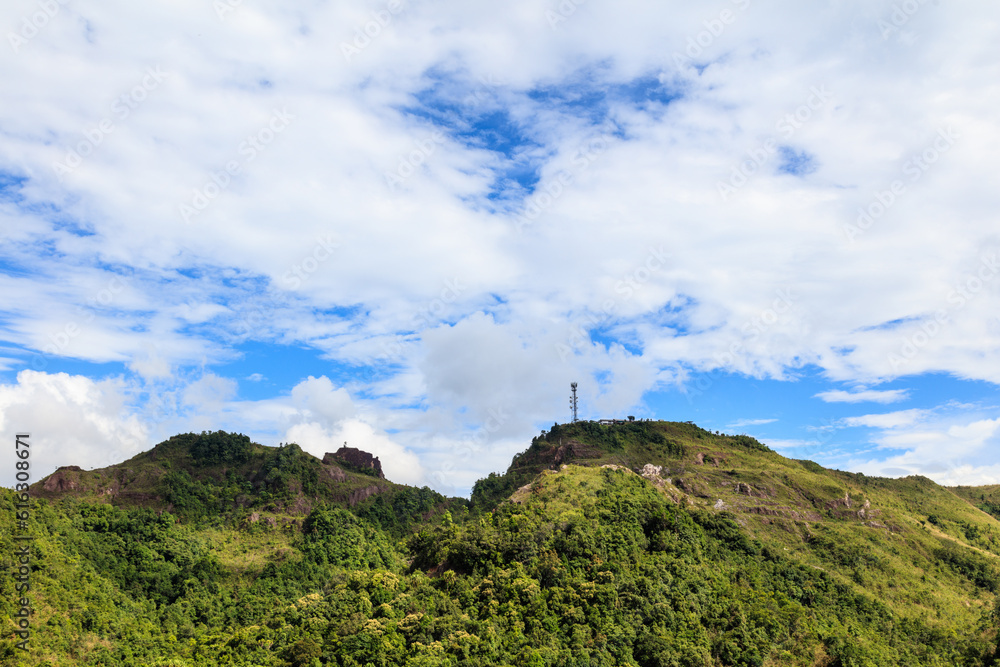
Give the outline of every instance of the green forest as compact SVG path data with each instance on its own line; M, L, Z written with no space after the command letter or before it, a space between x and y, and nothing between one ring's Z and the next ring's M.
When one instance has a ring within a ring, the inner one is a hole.
M0 663L7 665L390 667L528 666L755 667L790 665L839 667L993 665L996 659L1000 580L1000 525L993 488L943 488L924 478L884 479L823 469L813 462L785 459L749 436L714 434L687 423L639 422L608 426L579 421L543 431L505 472L479 480L469 501L392 483L336 463L324 464L294 444L266 448L240 435L221 432L179 435L128 461L99 471L64 469L31 487L31 639L28 653L16 648L14 577L0 578ZM0 558L7 573L15 571L15 493L0 491Z

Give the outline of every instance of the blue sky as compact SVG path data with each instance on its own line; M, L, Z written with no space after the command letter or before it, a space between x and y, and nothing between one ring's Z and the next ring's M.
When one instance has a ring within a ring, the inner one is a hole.
M786 455L872 475L923 474L945 484L1000 483L1000 364L998 192L998 9L917 1L902 15L892 2L821 2L800 6L758 1L595 3L515 0L507 4L346 2L292 9L279 2L61 4L43 17L36 0L13 0L0 13L7 40L0 57L5 87L0 123L0 418L3 432L32 431L37 476L63 465L98 467L121 461L178 432L223 429L244 432L265 445L294 440L318 456L346 443L374 452L391 479L465 496L476 479L502 469L543 428L568 419L569 382L579 382L581 417L635 416L694 422L713 431L751 434Z

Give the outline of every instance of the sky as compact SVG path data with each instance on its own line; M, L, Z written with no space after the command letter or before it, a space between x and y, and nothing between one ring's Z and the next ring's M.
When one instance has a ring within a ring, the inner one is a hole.
M8 0L0 11L0 76L0 433L12 444L17 432L31 433L31 473L36 481L64 464L96 469L125 460L180 432L238 431L267 446L293 441L318 457L345 444L379 455L388 479L466 497L476 480L505 467L542 430L570 420L569 385L578 382L580 419L623 417L692 421L709 430L752 435L784 455L875 476L925 475L944 485L1000 483L1000 186L1000 4L957 0L704 1L511 0L505 3L399 0L288 3L275 0ZM0 485L14 484L13 454L0 467Z

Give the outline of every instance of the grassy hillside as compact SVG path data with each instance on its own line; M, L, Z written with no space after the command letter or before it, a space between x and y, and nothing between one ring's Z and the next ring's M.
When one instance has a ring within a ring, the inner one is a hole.
M294 446L267 449L235 436L179 436L123 464L99 471L62 470L33 487L40 499L33 514L33 655L26 659L14 650L9 619L0 644L2 664L101 665L335 665L343 667L497 665L779 666L993 665L1000 575L1000 522L981 508L991 502L993 489L946 489L920 477L892 480L826 470L812 462L785 459L750 437L717 435L685 423L636 422L607 427L587 422L553 426L513 460L507 472L477 482L471 503L388 482L312 458ZM12 567L13 493L0 493L0 559ZM0 583L0 617L12 615L12 579Z

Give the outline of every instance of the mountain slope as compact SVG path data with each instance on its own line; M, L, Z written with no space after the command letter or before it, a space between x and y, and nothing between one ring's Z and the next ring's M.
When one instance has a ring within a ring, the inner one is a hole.
M607 426L585 422L552 427L515 458L507 472L477 482L471 505L343 469L345 488L323 482L324 464L292 447L264 448L225 438L218 449L195 444L198 436L179 436L126 463L99 472L60 471L78 486L59 490L51 477L35 486L43 496L33 514L36 654L21 663L6 630L0 644L3 664L448 666L469 665L699 665L993 665L996 634L1000 522L969 503L986 491L945 489L924 478L880 479L823 469L815 463L785 459L747 436L723 436L684 423L636 422ZM0 542L5 566L12 566L13 495L0 493ZM182 470L194 488L176 497L164 480ZM351 505L350 486L379 485L380 493ZM11 578L0 582L0 613L11 618ZM276 522L248 521L252 509ZM297 464L276 465L280 453ZM276 468L282 484L266 481Z
M101 469L86 471L74 466L65 467L31 486L32 497L44 499L70 498L125 507L143 507L171 513L185 520L226 517L296 526L313 507L325 504L360 510L388 529L405 532L411 523L436 515L451 507L463 507L462 499L447 499L427 488L419 489L394 483L381 477L381 470L352 462L352 457L327 454L322 461L302 450L295 442L272 448L251 442L246 436L220 432L179 434L124 462ZM363 458L371 456L352 450Z

